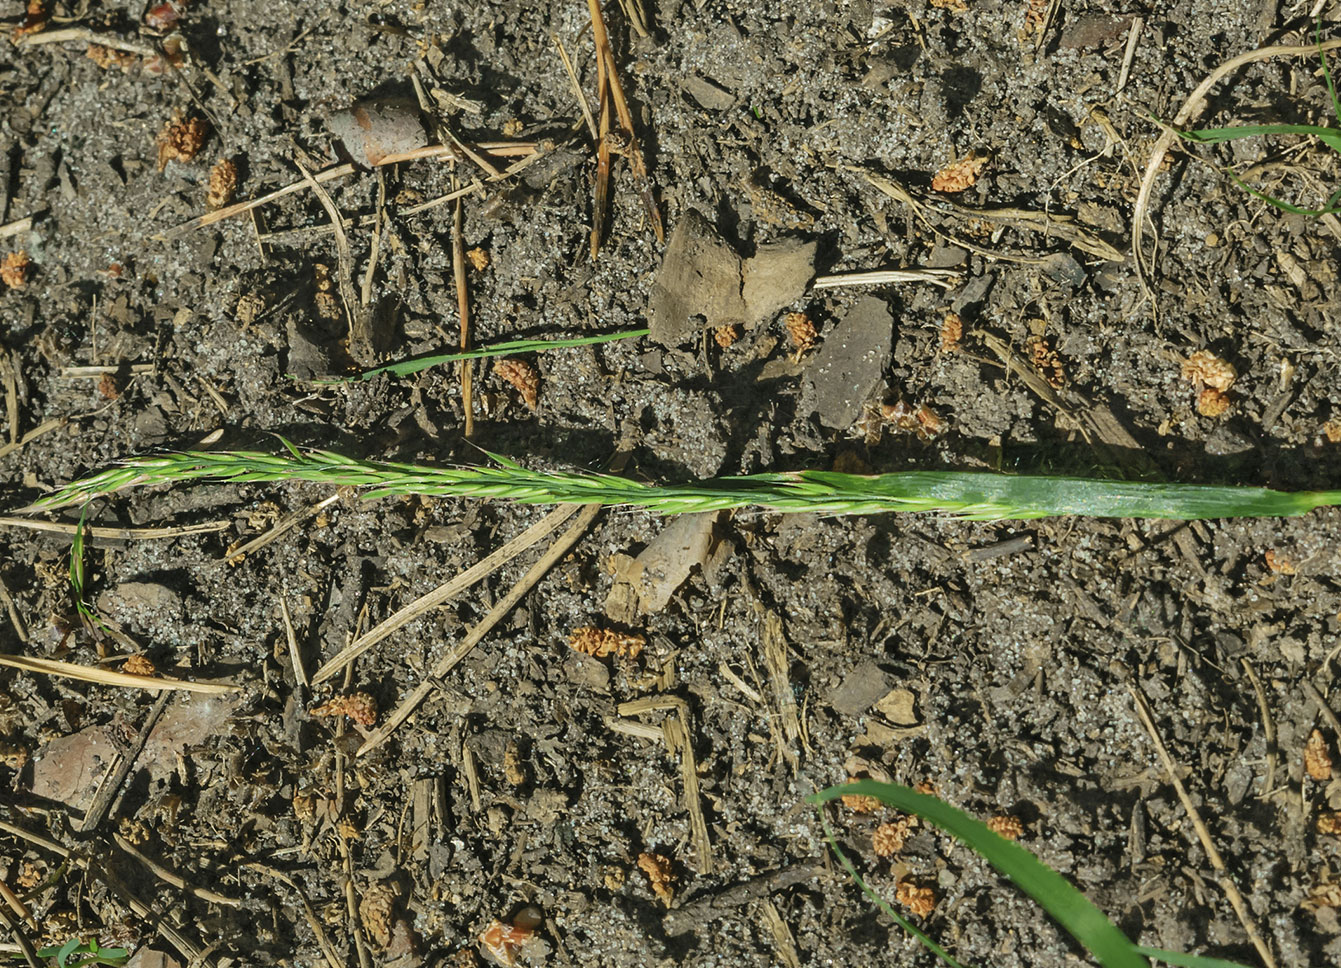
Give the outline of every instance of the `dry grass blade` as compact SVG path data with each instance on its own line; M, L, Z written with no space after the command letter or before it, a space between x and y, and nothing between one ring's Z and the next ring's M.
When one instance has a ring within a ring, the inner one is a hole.
M590 525L600 508L586 507L577 521L547 549L545 553L454 649L436 663L429 677L412 691L374 732L368 736L356 752L356 756L363 755L385 742L396 729L411 716L419 705L436 686L437 681L469 653L498 622L502 620L531 588L560 560L565 556ZM556 509L546 518L546 522L553 520L555 527L579 509L574 505L566 505Z
M163 232L158 238L168 240L209 225L245 213L283 197L309 188L308 180L303 179L253 199L242 201L199 216ZM378 162L378 167L432 158L458 158L460 153L455 146L438 144L425 146L408 152L386 156ZM530 142L482 142L474 146L477 150L504 157L521 157L526 161L538 153L537 145ZM320 183L350 176L359 170L357 166L347 163L312 173L311 178ZM477 185L463 190L462 194L479 190Z
M431 610L490 574L552 532L574 513L575 506L557 508L540 521L469 568L442 585L405 606L381 623L358 638L322 666L312 677L312 683L319 683L336 674L373 646L398 629Z
M469 347L470 304L465 265L463 230L463 200L457 199L453 218L452 241L452 257L460 327L459 349L463 354ZM471 360L463 359L459 364L464 424L463 433L466 439L473 437L473 405Z
M236 691L241 687L227 683L191 681L159 676L141 676L53 660L29 657L0 655L0 666L6 666L34 673L60 676L105 685L141 689L150 691L177 690L209 694L218 694Z
M1149 735L1184 808L1188 813L1198 838L1212 866L1216 871L1223 889L1242 925L1266 968L1277 968L1274 956L1269 946L1258 930L1245 901L1229 874L1227 867L1179 776L1177 768L1160 735L1147 700L1133 684L1130 688L1139 718Z
M588 4L597 54L598 80L602 101L601 135L598 147L598 164L603 164L608 168L611 145L608 112L611 105L618 116L621 130L618 135L621 141L620 152L626 156L641 200L658 242L665 244L664 228L652 191L649 174L638 141L632 114L628 106L620 80L599 0L588 0ZM593 233L593 259L598 241ZM603 161L600 154L602 150L606 152ZM598 195L600 185L598 175Z
M197 524L172 527L113 527L85 525L82 529L86 536L95 539L124 541L166 539L198 534L215 533L229 529L229 521L212 521ZM44 521L12 516L0 516L0 527L17 528L72 536L81 529L77 522Z

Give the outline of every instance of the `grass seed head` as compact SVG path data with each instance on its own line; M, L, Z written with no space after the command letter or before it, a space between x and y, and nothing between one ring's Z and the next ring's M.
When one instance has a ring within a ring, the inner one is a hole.
M217 162L211 170L206 201L207 208L212 211L225 207L232 201L238 182L238 171L236 163L227 157Z
M987 827L995 833L1008 840L1014 841L1023 836L1024 830L1022 822L1016 817L1009 815L996 815L987 820Z
M375 724L377 717L377 706L372 696L365 692L357 692L344 696L338 696L311 710L311 715L320 718L336 716L345 716L361 726L369 727Z
M917 818L913 816L906 816L893 821L882 824L875 829L872 835L872 847L877 856L884 857L892 856L902 850L912 830L917 824Z
M1228 391L1237 379L1237 372L1233 365L1208 350L1202 349L1194 352L1181 364L1182 378L1199 386L1209 387L1222 392Z
M23 288L27 283L31 262L25 250L18 250L6 254L0 262L0 280L10 288L15 289Z
M1223 416L1231 407L1231 398L1226 392L1207 386L1200 391L1197 398L1196 409L1201 415L1212 418Z
M932 888L918 885L910 880L900 880L897 885L895 897L898 902L916 916L924 918L929 916L934 910L936 902L936 895Z
M714 340L719 347L723 349L727 348L734 344L740 337L742 330L741 326L737 324L729 324L716 329L713 334Z
M192 116L187 117L177 114L160 131L157 141L157 167L161 172L170 161L190 162L196 157L209 135L210 126L204 118Z
M671 862L666 856L658 853L642 852L638 858L637 864L647 875L654 894L668 909L674 900L674 883L675 879Z
M933 176L931 185L934 191L946 193L956 193L964 191L973 186L990 160L990 155L974 150L967 155L945 166Z
M941 352L952 352L958 350L960 341L962 340L964 327L962 318L956 312L947 312L940 328L940 346Z
M784 318L784 323L790 339L795 350L802 352L813 347L817 340L817 330L812 320L803 312L789 312Z
M534 366L524 361L515 359L502 359L494 364L494 373L517 390L528 409L535 410L538 404L539 374Z
M625 633L588 626L584 626L574 630L569 639L569 646L577 652L597 657L605 657L612 654L632 658L640 654L646 644L646 638L642 635Z
M1311 733L1306 743L1303 757L1305 770L1309 777L1318 782L1326 782L1331 778L1333 765L1326 741L1320 730L1314 729Z

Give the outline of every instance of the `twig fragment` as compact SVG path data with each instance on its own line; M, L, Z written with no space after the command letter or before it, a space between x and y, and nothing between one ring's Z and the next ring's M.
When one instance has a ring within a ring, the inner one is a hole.
M156 691L174 689L200 693L219 694L237 691L240 687L229 683L217 682L191 681L162 676L141 676L47 659L31 657L0 655L0 665L35 673L60 676L99 684Z
M1216 871L1222 888L1266 968L1276 968L1276 963L1270 948L1256 927L1243 897L1228 873L1227 867L1179 776L1176 765L1165 746L1156 726L1148 702L1134 683L1130 688L1138 715L1149 735L1185 810L1191 820L1198 838L1212 866Z

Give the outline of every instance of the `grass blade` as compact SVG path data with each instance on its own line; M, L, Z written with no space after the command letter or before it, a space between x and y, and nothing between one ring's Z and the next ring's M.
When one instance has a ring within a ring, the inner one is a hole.
M1302 134L1315 136L1325 140L1334 139L1341 133L1338 129L1314 125L1274 124L1245 125L1222 128L1197 129L1177 132L1184 139L1198 143L1219 143L1249 137L1290 134Z
M404 377L435 366L470 360L505 357L520 354L591 345L644 336L650 331L646 327L584 337L550 340L518 340L499 343L471 350L417 357L369 369L349 377L319 380L314 382L334 384L369 380L382 375Z
M1319 55L1321 67L1332 103L1335 117L1341 124L1341 100L1338 96L1328 64L1326 53L1322 48L1322 16L1319 8L1315 29L1315 41L1319 48ZM1341 147L1336 150L1341 151Z
M1024 848L995 834L983 823L939 799L897 784L865 780L854 783L831 787L808 798L812 803L821 804L846 794L871 796L888 806L913 814L948 833L971 848L1036 901L1106 968L1149 968L1146 958L1116 926L1076 888Z
M900 914L866 883L850 860L838 845L835 835L827 817L821 809L820 815L821 821L829 846L847 872L877 907L950 968L966 968L933 939L914 924Z
M1164 962L1177 968L1249 968L1240 963L1218 958L1143 947L1136 947L1137 951L1144 956Z

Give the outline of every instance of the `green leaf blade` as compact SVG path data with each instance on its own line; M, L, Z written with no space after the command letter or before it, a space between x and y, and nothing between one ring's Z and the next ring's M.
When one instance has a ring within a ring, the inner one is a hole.
M846 794L871 796L888 806L916 815L965 843L1037 902L1106 968L1150 968L1147 959L1117 927L1074 886L1028 851L994 833L983 823L937 798L897 784L866 780L827 789L808 798L812 803L821 804Z

